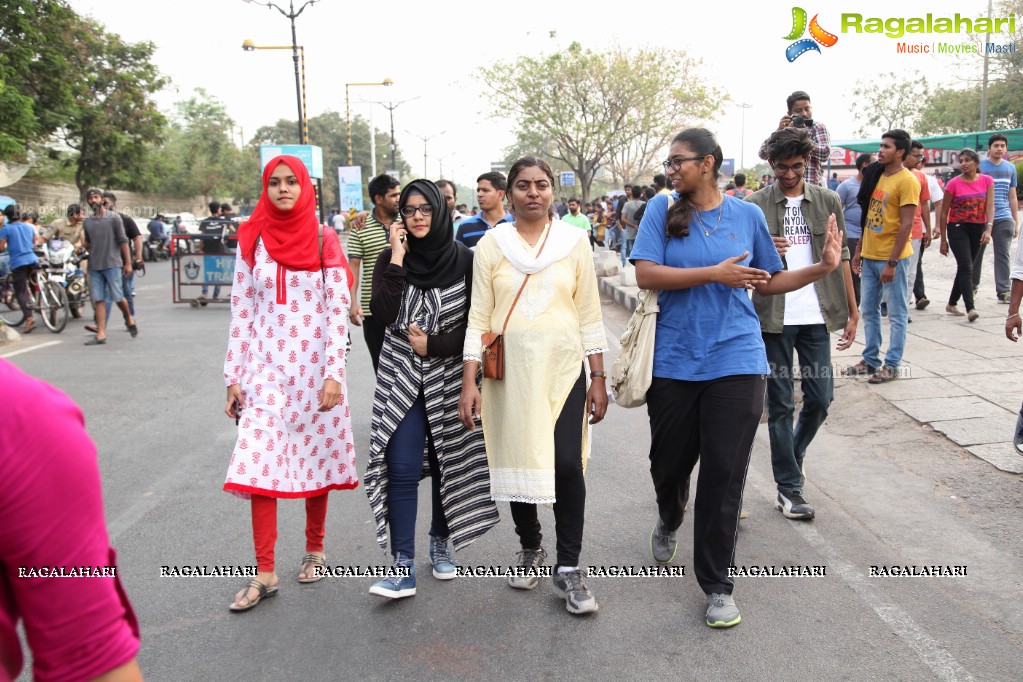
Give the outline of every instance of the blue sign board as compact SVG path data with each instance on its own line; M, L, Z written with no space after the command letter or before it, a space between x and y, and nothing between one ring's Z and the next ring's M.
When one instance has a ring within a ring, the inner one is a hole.
M722 161L720 169L720 177L726 181L734 175L736 171L735 168L735 158L727 158Z
M323 179L323 167L322 148L311 145L260 145L261 172L270 160L280 155L289 155L294 156L302 160L310 174L311 178Z
M560 175L560 184L563 186L575 186L575 173L571 171L563 171Z
M342 212L346 212L353 207L358 211L364 210L361 166L344 166L338 167L339 189L339 205Z
M200 284L231 285L233 282L235 255L204 255L193 254L180 256L182 277L181 284Z

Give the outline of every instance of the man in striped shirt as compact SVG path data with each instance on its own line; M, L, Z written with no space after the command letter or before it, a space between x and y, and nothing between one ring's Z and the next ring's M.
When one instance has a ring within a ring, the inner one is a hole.
M362 326L374 369L377 370L385 332L385 325L375 319L370 308L373 272L379 254L389 246L389 230L392 223L397 219L400 184L398 180L386 174L381 174L370 181L368 188L371 200L374 206L362 229L352 232L348 240L349 261L354 277L351 292L352 305L349 314L351 323L356 326Z

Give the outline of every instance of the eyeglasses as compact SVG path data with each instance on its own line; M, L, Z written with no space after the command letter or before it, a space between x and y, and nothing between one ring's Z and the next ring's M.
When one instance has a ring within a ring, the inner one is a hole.
M693 156L687 157L666 160L661 164L666 172L671 172L679 170L682 164L687 161L699 161L705 158L705 156Z
M798 175L802 175L805 171L805 164L800 163L789 166L780 164L774 165L773 168L778 176L786 175L790 172L794 172Z
M430 204L424 204L418 207L405 206L400 209L402 215L407 218L413 217L418 210L425 218L431 216L433 209Z

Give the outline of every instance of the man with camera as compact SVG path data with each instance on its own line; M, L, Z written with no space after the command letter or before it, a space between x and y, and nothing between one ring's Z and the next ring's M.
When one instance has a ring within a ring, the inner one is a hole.
M780 119L778 130L791 127L808 129L813 148L807 163L804 176L806 182L824 187L826 175L824 168L830 157L830 136L826 127L822 122L814 121L809 95L804 91L795 91L787 99L787 114ZM768 139L764 140L759 151L759 158L768 161Z

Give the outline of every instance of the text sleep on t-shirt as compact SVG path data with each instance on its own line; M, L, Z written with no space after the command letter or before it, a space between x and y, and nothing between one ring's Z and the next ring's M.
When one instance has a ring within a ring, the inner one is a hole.
M785 259L788 271L798 269L814 264L810 230L801 211L803 196L787 197L787 203L783 220L783 233L789 244ZM798 290L785 294L784 325L798 325L825 324L814 283L810 283Z

